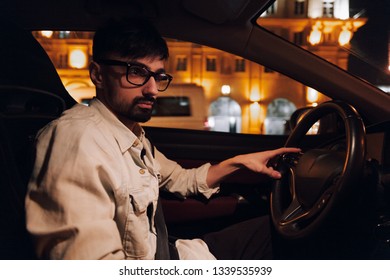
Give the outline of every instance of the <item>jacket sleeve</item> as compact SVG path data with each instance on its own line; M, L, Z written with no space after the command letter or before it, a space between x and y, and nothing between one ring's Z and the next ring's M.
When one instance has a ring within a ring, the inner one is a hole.
M210 163L204 164L197 168L188 169L182 168L177 162L167 159L162 153L155 149L155 155L156 159L160 165L161 182L160 187L161 187L170 192L182 197L186 197L192 195L201 194L208 198L219 191L219 185L215 186L208 186L206 180L208 171L211 165Z

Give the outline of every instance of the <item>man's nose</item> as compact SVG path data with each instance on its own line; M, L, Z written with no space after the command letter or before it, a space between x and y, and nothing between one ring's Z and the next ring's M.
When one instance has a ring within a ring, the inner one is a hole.
M146 93L150 95L154 95L154 96L158 94L158 86L156 81L154 77L152 77L154 76L150 77L146 84L145 83L144 88L146 90L145 94Z

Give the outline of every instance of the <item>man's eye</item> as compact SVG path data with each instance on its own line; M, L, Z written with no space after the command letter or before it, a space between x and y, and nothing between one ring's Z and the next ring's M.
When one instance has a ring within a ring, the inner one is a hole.
M166 74L162 73L160 75L159 73L156 77L155 76L156 80L161 81L168 80L168 76Z
M135 76L142 76L146 77L148 74L148 73L144 68L136 66L133 66L129 68L129 74Z

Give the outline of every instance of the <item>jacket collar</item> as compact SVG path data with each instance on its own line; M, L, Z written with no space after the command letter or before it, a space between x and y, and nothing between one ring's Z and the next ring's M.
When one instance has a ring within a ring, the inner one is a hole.
M134 131L130 130L99 100L97 98L93 98L89 105L92 108L96 109L107 123L107 124L118 144L122 153L124 153L134 145L138 144L145 136L145 132L141 126L137 123L135 127Z

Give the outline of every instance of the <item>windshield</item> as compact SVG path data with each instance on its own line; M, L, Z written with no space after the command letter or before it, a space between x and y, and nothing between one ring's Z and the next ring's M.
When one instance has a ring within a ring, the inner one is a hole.
M282 0L277 0L258 18L257 23L264 28L317 55L384 90L383 91L390 92L390 43L389 36L390 32L389 25L390 2L377 0L372 1L352 0L296 0L292 1Z

